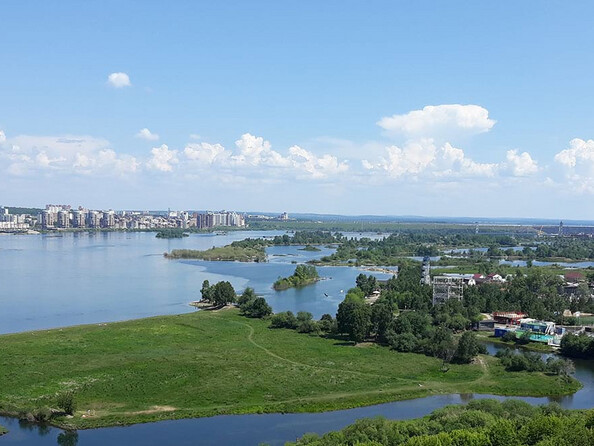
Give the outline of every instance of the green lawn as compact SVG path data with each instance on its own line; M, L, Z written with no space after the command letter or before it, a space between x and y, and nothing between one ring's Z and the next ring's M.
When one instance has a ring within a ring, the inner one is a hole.
M175 316L166 316L116 323L82 326L0 336L0 412L14 412L55 405L56 393L71 389L75 391L77 411L72 419L57 419L59 425L83 428L151 421L161 419L244 413L296 411L319 411L352 407L434 394L474 392L534 396L568 394L580 388L576 380L568 383L559 378L540 374L506 373L495 358L483 357L474 365L452 365L447 373L441 372L441 361L420 355L399 353L374 345L352 346L335 340L301 334L288 330L268 329L269 321L242 318L235 309L219 312L199 312Z

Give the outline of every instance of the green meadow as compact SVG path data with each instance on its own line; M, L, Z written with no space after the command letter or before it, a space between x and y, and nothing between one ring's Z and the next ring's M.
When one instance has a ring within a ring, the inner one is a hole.
M577 381L538 373L506 372L495 357L482 356L472 365L452 365L444 373L440 359L410 353L399 353L374 344L353 345L340 340L300 334L292 330L270 329L268 320L242 318L235 309L220 311L207 311L114 323L80 326L0 336L0 413L16 415L55 408L58 395L73 391L76 408L73 417L59 416L51 421L63 427L86 428L201 416L273 412L311 412L341 409L437 394L480 392L493 394L537 396L571 394L581 386Z

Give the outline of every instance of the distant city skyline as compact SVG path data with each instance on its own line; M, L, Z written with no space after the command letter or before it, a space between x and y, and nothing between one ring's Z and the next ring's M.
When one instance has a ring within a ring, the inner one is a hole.
M93 209L192 209L197 202L204 209L260 209L267 212L444 217L594 219L590 203L594 197L594 59L582 57L594 46L594 28L575 25L594 14L593 2L498 2L494 4L459 2L302 2L292 5L266 1L236 2L233 6L196 2L176 2L171 4L126 2L28 4L14 2L3 5L0 45L4 70L0 71L0 204L42 207L48 202L86 203Z

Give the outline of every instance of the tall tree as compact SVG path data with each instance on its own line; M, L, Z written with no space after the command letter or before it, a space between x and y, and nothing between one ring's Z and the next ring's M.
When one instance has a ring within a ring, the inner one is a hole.
M362 342L369 334L370 328L371 326L370 309L368 305L364 303L351 300L347 301L345 299L339 306L337 314L337 322L339 332L347 334L350 340L357 342Z
M202 300L209 302L212 300L212 289L208 280L204 280L202 284L201 291Z
M230 282L226 281L221 281L212 287L212 302L216 305L226 305L234 302L236 298L236 294L234 289Z
M378 300L371 308L371 321L373 325L373 330L377 336L377 340L382 343L386 342L386 335L394 320L393 306L390 302L383 300Z

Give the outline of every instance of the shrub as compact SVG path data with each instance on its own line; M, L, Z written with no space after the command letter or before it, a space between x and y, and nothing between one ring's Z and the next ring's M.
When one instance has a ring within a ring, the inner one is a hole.
M74 396L74 391L67 391L58 395L57 400L57 407L64 411L67 415L72 415L76 409L76 406Z
M295 329L297 325L297 320L294 314L290 311L274 314L271 319L271 323L270 328L282 328Z

